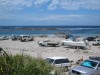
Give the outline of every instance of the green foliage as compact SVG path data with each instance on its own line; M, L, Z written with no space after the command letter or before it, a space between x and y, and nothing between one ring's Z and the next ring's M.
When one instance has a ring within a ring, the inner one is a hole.
M9 57L1 55L0 58L0 75L50 75L50 71L52 70L52 66L51 66L43 60L39 59L37 59L30 57L26 55L22 55L10 56Z

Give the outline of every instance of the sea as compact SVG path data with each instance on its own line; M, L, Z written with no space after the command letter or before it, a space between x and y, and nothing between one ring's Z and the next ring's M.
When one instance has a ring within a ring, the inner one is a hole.
M59 34L63 34L67 35L68 34L76 36L80 36L87 37L88 36L89 37L96 36L100 36L100 26L0 26L0 36L4 36L19 35L52 35Z

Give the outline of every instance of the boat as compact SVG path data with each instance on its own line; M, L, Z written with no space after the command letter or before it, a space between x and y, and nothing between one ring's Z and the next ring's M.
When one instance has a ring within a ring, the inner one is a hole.
M83 40L78 39L74 40L76 39L73 40L69 38L70 39L62 40L61 42L63 46L71 47L80 48L85 48L89 45L87 40L83 39Z

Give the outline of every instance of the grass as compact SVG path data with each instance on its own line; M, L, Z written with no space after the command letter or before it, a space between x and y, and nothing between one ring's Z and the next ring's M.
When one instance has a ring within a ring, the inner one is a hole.
M33 58L27 55L22 55L24 54L20 55L14 55L16 56L8 55L1 47L0 49L0 75L58 75L62 75L60 70L55 69L56 68L52 66L46 62L44 60L40 59ZM50 73L54 70L56 71L52 74Z
M43 60L39 59L36 59L26 55L20 55L12 56L10 55L9 57L2 55L0 57L0 75L50 75L50 73L48 73L52 70L52 66L47 63Z

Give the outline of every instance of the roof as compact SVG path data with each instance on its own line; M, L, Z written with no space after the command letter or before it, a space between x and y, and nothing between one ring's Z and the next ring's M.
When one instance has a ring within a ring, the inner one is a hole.
M55 59L69 59L66 57L48 57L46 58Z

